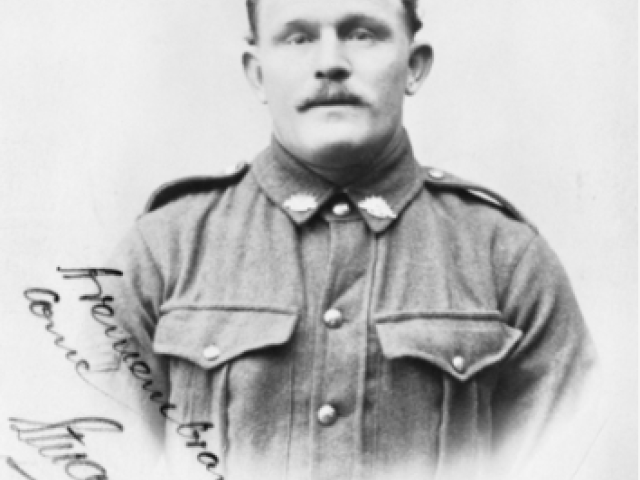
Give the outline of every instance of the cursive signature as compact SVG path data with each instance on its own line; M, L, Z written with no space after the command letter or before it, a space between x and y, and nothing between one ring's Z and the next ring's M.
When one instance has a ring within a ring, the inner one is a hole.
M124 431L123 425L114 420L97 417L84 417L82 418L75 418L61 422L49 423L16 418L8 419L12 424L10 428L16 432L18 439L31 447L36 448L41 456L50 460L55 464L62 462L64 466L64 470L68 477L74 480L108 480L107 471L103 466L88 457L87 453L83 451L85 432L102 432L119 433ZM27 478L32 478L17 465L10 457L6 463L12 468Z
M23 470L21 466L11 457L7 457L6 459L6 463L8 467L17 472L29 480L36 480L36 479Z
M54 318L53 304L60 302L60 296L52 290L39 288L33 288L25 291L24 296L29 302L29 308L31 313L35 316L43 319L48 323L44 328L57 338L54 341L56 346L66 351L65 357L74 364L77 372L81 369L90 370L90 365L85 359L74 359L79 353L75 350L68 347L63 343L65 339L61 334L54 329L54 325L53 316Z
M141 382L141 388L149 394L149 399L157 405L162 416L169 421L177 426L176 432L182 437L188 439L186 444L187 448L196 448L201 450L196 457L197 461L203 465L209 473L215 476L219 480L223 480L223 477L213 470L220 464L219 457L206 449L208 444L201 439L201 432L205 432L214 427L212 422L201 422L183 423L170 416L169 411L177 409L177 405L170 403L163 398L164 394L153 386L152 370L149 364L143 360L140 352L130 348L130 337L121 337L122 331L111 320L115 315L115 310L111 304L114 300L113 296L103 295L103 288L99 280L100 276L114 275L119 276L124 275L121 271L101 268L67 269L58 268L65 279L87 279L91 281L96 289L96 293L79 296L79 300L93 302L90 312L93 319L105 328L104 333L112 341L112 348L120 357L134 377Z

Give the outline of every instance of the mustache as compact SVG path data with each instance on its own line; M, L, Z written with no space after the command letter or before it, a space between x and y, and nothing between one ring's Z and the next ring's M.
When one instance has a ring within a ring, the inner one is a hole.
M302 101L298 107L300 111L305 111L313 107L331 105L350 105L363 106L367 103L359 96L354 94L344 87L325 86L318 91L318 92Z

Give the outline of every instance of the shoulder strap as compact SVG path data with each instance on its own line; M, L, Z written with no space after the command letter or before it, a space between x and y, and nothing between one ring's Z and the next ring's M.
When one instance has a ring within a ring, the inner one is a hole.
M467 181L438 169L430 167L423 167L425 184L441 189L454 190L463 190L507 212L513 218L526 224L537 233L537 228L511 203L502 196L487 188L477 184Z
M163 184L152 194L145 207L144 214L158 209L179 198L187 194L207 192L216 189L225 188L232 185L240 180L246 173L249 169L248 163L240 163L231 170L222 175L216 176L199 176L187 177Z

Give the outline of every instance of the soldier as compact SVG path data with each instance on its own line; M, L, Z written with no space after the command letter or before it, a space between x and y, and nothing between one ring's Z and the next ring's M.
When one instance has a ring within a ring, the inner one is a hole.
M492 191L416 162L402 120L404 97L418 92L434 60L431 48L413 38L421 26L413 0L247 0L252 35L242 59L247 78L260 101L267 104L273 121L273 142L251 162L225 176L189 178L161 187L109 265L125 274L110 279L108 291L113 292L113 318L128 337L129 355L119 355L118 396L133 398L154 428L177 478L278 479L404 479L511 478L560 413L565 412L594 361L592 345L564 270L544 239L516 208Z

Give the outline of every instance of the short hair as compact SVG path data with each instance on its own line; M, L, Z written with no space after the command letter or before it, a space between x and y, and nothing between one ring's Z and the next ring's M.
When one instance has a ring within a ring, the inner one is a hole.
M418 14L418 0L401 0L406 12L407 26L412 38L423 26ZM247 0L246 2L250 29L250 34L247 40L251 45L257 43L258 35L258 5L260 0Z

